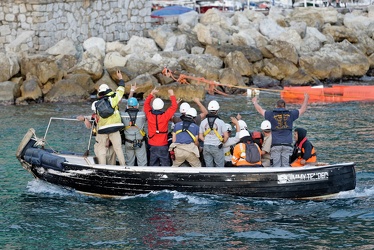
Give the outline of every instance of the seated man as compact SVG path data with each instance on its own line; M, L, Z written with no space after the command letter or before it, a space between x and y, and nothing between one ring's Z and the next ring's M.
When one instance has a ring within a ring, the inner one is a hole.
M248 167L262 167L261 158L261 151L259 147L256 143L254 143L251 137L249 132L246 130L242 130L239 134L240 140L239 142L234 148L232 159L232 162L233 166Z
M291 157L290 158L290 163L292 167L299 167L303 166L307 164L312 164L317 162L317 158L315 149L311 142L308 140L306 136L307 132L305 129L301 128L296 128L294 131L294 137L295 141L293 153Z

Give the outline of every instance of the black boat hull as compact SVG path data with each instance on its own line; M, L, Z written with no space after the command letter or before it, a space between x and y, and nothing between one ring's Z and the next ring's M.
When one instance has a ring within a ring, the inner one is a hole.
M99 165L94 163L92 157L88 157L72 155L59 155L30 146L34 143L22 143L26 146L17 153L17 157L20 161L23 167L29 171L37 178L47 182L84 193L101 196L127 196L148 193L153 191L170 190L193 193L218 194L223 194L253 197L276 198L309 198L333 195L341 192L355 189L356 183L355 163L345 163L315 167L287 168L216 168L207 167L199 168L182 167L178 168L168 167L130 167Z

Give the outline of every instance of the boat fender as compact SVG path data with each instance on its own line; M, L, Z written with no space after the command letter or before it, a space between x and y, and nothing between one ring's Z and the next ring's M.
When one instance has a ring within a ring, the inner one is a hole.
M25 151L25 155L24 157L25 161L26 161L33 165L40 166L47 168L51 168L59 171L63 170L63 162L67 162L65 158L60 156L54 155L39 148L29 148Z

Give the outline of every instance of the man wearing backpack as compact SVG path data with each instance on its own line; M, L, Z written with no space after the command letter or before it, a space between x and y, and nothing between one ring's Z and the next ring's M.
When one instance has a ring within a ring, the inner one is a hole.
M239 132L240 141L239 142L234 148L232 159L232 165L235 166L246 167L244 166L251 167L262 167L261 158L261 151L259 147L256 143L254 143L249 132L247 130L243 130Z
M224 159L224 154L223 145L227 140L229 136L226 127L225 122L219 118L217 114L220 107L218 101L212 100L208 105L208 110L209 112L205 119L201 122L199 130L199 139L204 142L203 151L203 155L206 167L224 167L225 162Z
M120 165L125 166L125 161L124 154L122 148L122 143L121 136L119 131L124 128L119 110L118 105L121 100L123 96L125 91L124 87L124 83L121 72L117 70L117 76L119 80L119 85L115 92L112 91L107 84L101 84L98 90L98 96L99 100L93 103L92 107L94 112L98 114L96 142L95 145L95 152L97 152L97 156L99 164L106 164L106 160L107 146L111 143L115 152ZM104 99L108 102L113 109L113 113L108 116L110 108L105 107L102 109L96 104L101 103L105 106L102 100Z

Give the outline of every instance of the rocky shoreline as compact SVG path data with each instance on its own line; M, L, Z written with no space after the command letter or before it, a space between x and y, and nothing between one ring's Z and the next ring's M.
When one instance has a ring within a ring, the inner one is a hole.
M105 83L116 89L116 69L121 70L126 84L126 93L129 93L131 84L137 83L137 98L143 98L157 85L161 98L167 98L167 88L173 88L177 97L188 101L196 97L204 99L207 92L211 92L213 87L222 94L234 94L245 92L247 88L263 88L280 89L284 86L312 85L339 81L343 79L358 79L362 77L374 75L374 5L340 14L334 7L323 8L297 8L291 9L271 8L268 15L250 10L233 13L229 16L216 10L211 10L200 16L195 12L189 12L174 19L166 20L147 31L147 37L132 36L128 42L105 42L103 38L93 37L88 39L80 45L74 44L72 40L66 38L44 52L29 54L25 52L16 52L0 53L0 105L24 105L37 102L76 102L89 100L100 84ZM183 74L195 78L186 80L191 84L181 84L163 73L165 66L177 75ZM218 84L209 84L198 79L204 79Z

